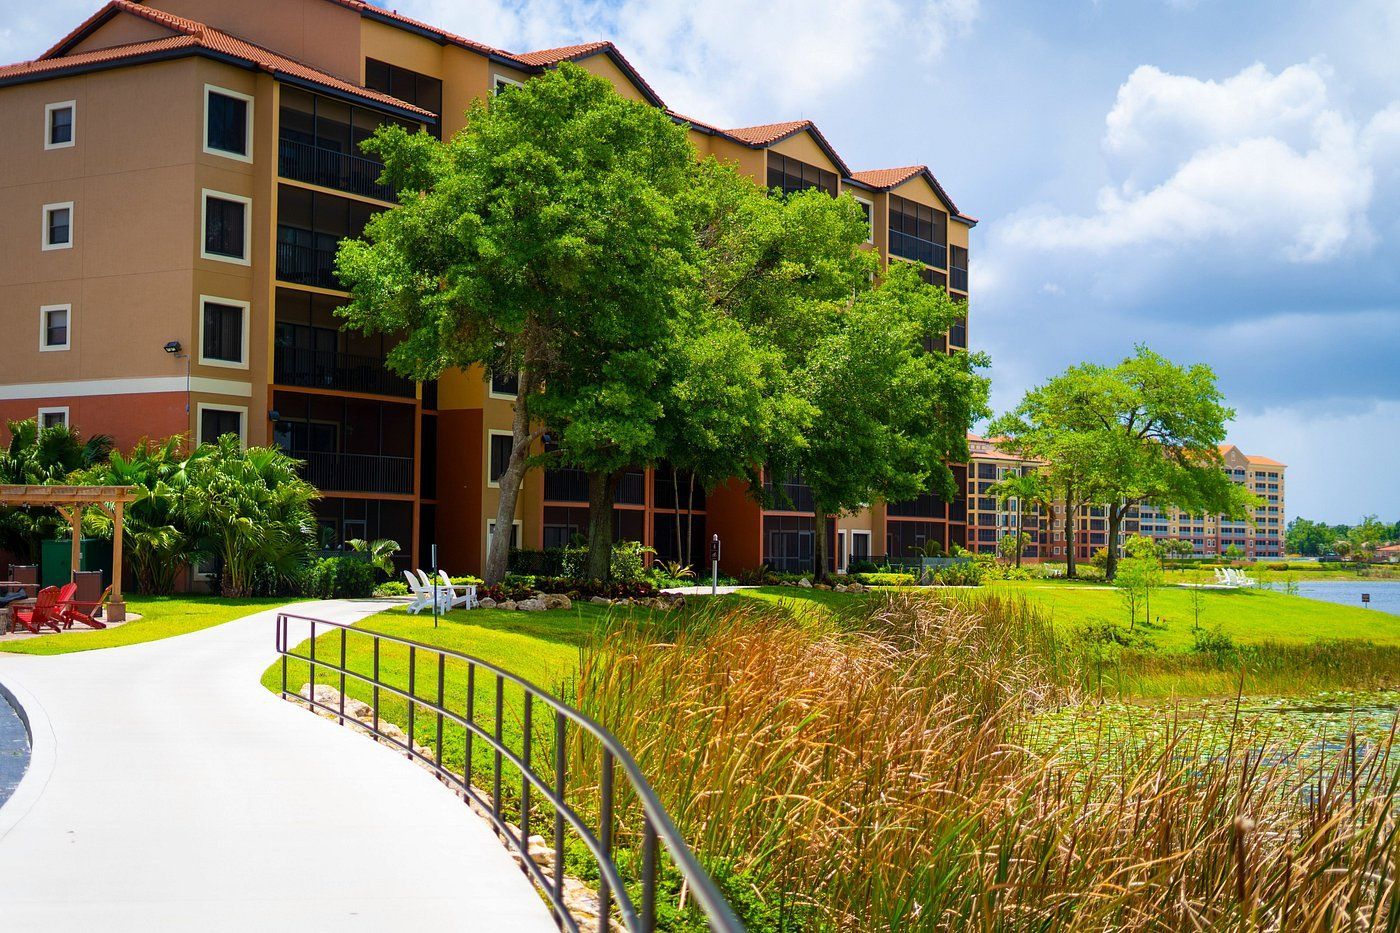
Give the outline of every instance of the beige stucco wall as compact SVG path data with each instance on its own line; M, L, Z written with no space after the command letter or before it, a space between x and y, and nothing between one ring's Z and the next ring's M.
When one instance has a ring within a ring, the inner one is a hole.
M212 26L253 43L269 48L346 80L360 83L363 70L359 13L323 0L171 0L147 0L146 5Z

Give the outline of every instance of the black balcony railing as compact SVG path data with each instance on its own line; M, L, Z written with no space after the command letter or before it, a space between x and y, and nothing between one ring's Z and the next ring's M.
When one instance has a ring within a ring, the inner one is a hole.
M397 198L392 187L379 184L378 180L384 169L383 164L377 160L316 146L303 142L282 138L279 142L279 172L282 177L391 202Z
M941 269L948 268L946 244L938 243L894 230L889 231L889 250L892 255L921 262Z
M952 326L948 334L948 343L952 346L967 348L968 344L968 330L966 321L960 321Z
M274 380L277 385L328 389L411 398L415 395L414 383L389 371L381 358L337 352L279 346L275 348L274 369Z
M955 266L950 268L950 287L964 292L968 291L968 269Z
M582 470L574 468L545 469L544 486L544 499L550 501L575 502L588 502L589 487L587 474Z
M745 929L683 838L628 750L596 721L515 674L478 658L410 640L309 617L278 613L276 628L282 697L347 722L345 700L348 685L370 699L372 712L356 724L428 769L485 813L497 835L518 854L521 868L544 896L560 931L627 929L628 933L652 933L659 913L692 930L705 926L714 933L742 933ZM583 860L596 880L596 914L576 916L565 894L566 852ZM553 854L553 871L547 874L532 858L532 830L542 833ZM401 729L389 730L381 720L382 707L398 708L406 718ZM317 700L316 683L337 684L339 703ZM307 687L304 700L296 696L304 676ZM506 735L508 721L519 738Z
M413 458L291 450L289 455L303 462L302 473L305 479L319 489L325 491L370 492L397 494L411 494L413 490Z
M799 481L789 481L776 484L771 482L765 483L766 492L772 499L771 510L809 512L814 511L815 504L811 489L808 485Z
M335 254L334 249L322 249L280 239L277 245L277 276L281 281L330 289L344 290L334 272Z

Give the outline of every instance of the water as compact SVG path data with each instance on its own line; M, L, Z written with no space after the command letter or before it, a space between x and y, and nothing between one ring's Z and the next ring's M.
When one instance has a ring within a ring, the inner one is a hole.
M5 698L0 694L0 805L4 804L16 788L28 765L30 751L27 733L21 720Z
M1296 583L1298 595L1306 598L1359 607L1363 605L1361 598L1362 593L1371 594L1370 609L1400 616L1400 581L1301 581ZM1264 584L1267 588L1280 591L1285 590L1285 585L1280 583Z

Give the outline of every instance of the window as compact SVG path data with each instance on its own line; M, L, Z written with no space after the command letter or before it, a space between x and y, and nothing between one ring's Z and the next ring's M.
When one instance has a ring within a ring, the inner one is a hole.
M72 245L73 202L43 205L42 250L70 249Z
M819 188L835 198L837 191L837 177L834 173L783 155L770 151L768 155L767 184L770 189L775 188L781 189L785 195L811 188Z
M951 287L964 292L968 292L968 273L969 253L967 248L955 245L950 247L950 261Z
M947 213L891 194L889 201L889 254L942 268L947 267Z
M493 74L493 93L498 94L515 87L522 87L522 82L500 74Z
M59 426L69 426L69 407L63 407L38 408L37 417L38 427L41 429Z
M209 365L247 368L247 320L249 305L243 302L201 296L200 345L200 363Z
M492 486L498 486L501 477L506 470L513 447L513 436L509 433L491 431L489 435L489 461L488 483Z
M57 351L68 350L71 345L70 329L71 313L71 305L53 305L40 307L40 351Z
M45 142L43 147L47 150L69 148L75 146L75 123L76 101L66 101L58 103L48 104L45 109Z
M493 373L490 379L490 393L494 396L516 398L519 394L519 378L518 373L499 374Z
M438 115L442 114L442 90L443 84L441 80L372 58L365 58L365 86L384 93ZM439 123L429 128L432 133L440 139L441 129Z
M512 523L510 548L518 548L520 540L521 524L518 520ZM487 531L487 550L489 551L495 534L496 526L495 520L489 520Z
M249 264L250 245L249 240L250 226L248 216L251 200L243 197L210 191L206 189L204 193L203 210L203 222L204 234L201 258L245 264Z
M872 202L862 197L856 196L855 199L860 206L864 214L868 228L867 233L866 242L874 243L874 206Z
M219 438L227 434L233 434L238 436L240 444L246 443L244 428L246 409L241 408L200 403L198 409L199 443L216 443Z
M205 84L205 118L206 126L204 152L237 159L243 161L252 162L252 98L247 95Z

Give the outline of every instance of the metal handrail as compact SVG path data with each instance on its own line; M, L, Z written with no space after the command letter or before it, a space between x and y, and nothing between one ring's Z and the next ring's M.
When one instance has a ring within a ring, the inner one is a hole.
M373 702L370 732L427 765L486 812L495 829L519 853L523 871L547 897L559 928L575 933L581 929L563 901L564 827L569 826L595 859L599 873L599 931L609 932L614 901L625 928L636 933L655 931L659 844L663 844L713 933L744 933L745 929L686 843L630 753L611 733L589 717L506 669L472 656L409 639L283 611L277 615L276 646L281 659L281 696L288 699L288 660L307 662L310 679L305 703L345 721L346 677L371 686ZM615 770L618 766L643 810L641 904L637 905L627 891L613 853ZM570 722L601 745L598 834L565 800L568 726ZM531 799L534 791L553 809L554 879L547 878L529 854ZM555 760L553 785L532 768L533 710L536 701L553 710ZM522 749L518 755L502 741L505 683L510 682L522 690ZM408 648L408 682L406 691L380 679L380 644L387 641ZM381 730L379 710L381 690L408 702L408 717L403 743ZM457 713L445 706L445 676L448 657L467 664L466 715ZM503 763L510 763L520 774L520 828L515 832L502 814ZM443 765L443 723L455 723L465 731L465 759L461 776ZM472 785L473 745L479 737L494 755L489 800ZM370 677L346 667L346 644L349 633L372 639L373 659ZM476 685L478 668L494 676L494 723L480 723L476 716ZM415 748L414 718L419 707L436 716L435 749L431 758ZM436 699L418 696L415 684L420 650L436 657ZM315 700L316 672L321 667L339 676L339 708ZM340 631L338 660L316 658L317 626ZM309 624L309 654L294 654L289 644L289 628L292 621Z

